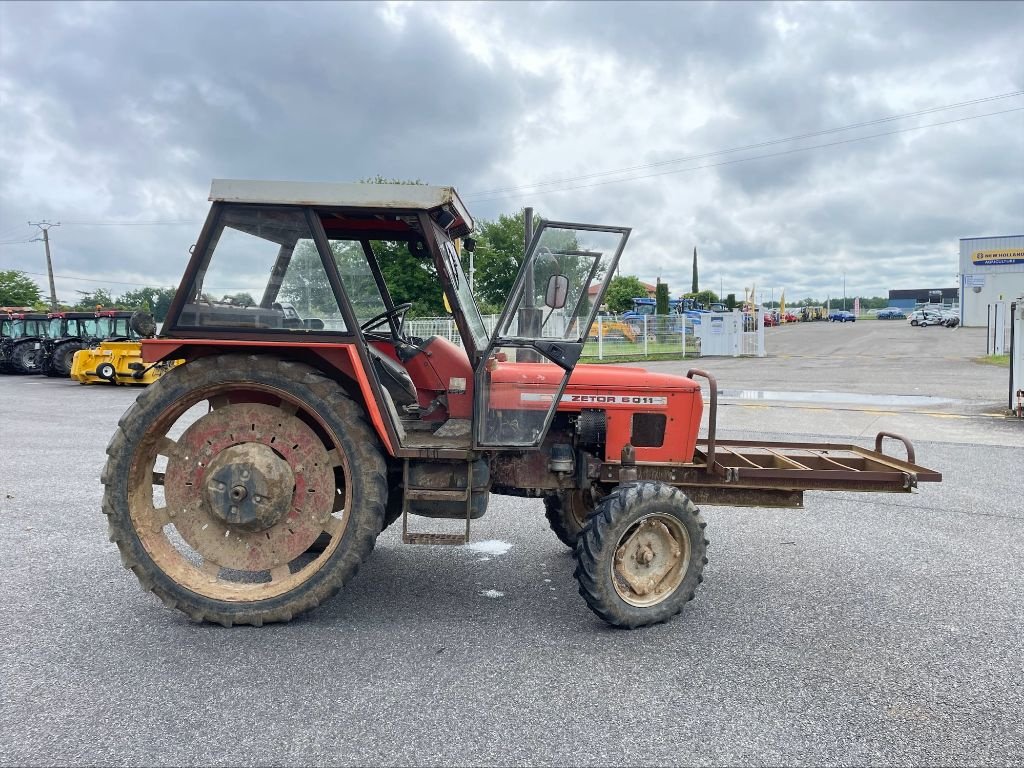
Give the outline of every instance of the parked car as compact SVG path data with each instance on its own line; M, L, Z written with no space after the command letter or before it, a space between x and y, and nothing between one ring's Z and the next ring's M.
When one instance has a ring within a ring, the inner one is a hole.
M856 316L851 312L842 310L840 311L836 311L829 314L828 319L832 322L856 322Z
M876 319L883 320L906 319L906 316L900 308L887 308L878 311Z
M912 326L925 327L932 325L942 325L945 318L941 312L934 310L919 309L911 313L910 318L910 323Z

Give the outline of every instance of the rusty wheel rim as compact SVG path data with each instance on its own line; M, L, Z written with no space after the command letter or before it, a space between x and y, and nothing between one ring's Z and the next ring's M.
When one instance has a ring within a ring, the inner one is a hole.
M140 542L157 567L176 582L209 599L238 602L265 600L287 593L311 579L335 553L348 524L351 495L348 463L327 425L295 397L269 386L246 383L244 392L235 385L215 385L193 392L160 414L147 429L132 464L128 495L130 518ZM308 554L309 546L323 533L330 535L330 542L320 553Z
M639 607L650 607L667 599L678 589L688 569L691 549L688 533L680 521L671 515L654 513L643 517L632 525L619 539L611 565L612 582L619 597L629 604Z

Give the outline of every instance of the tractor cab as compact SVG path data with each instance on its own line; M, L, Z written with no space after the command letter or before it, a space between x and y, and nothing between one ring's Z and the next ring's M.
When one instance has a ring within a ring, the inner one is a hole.
M0 328L0 372L27 374L38 372L42 344L46 337L47 331L46 313L12 311L4 314Z
M143 342L145 359L193 358L221 350L227 340L262 350L288 345L289 354L300 360L338 370L359 393L392 455L465 458L471 450L538 447L545 436L628 234L628 229L545 222L537 230L507 304L493 331L484 324L462 262L462 248L472 248L473 221L453 188L420 185L283 183L277 182L214 181L211 212L159 339ZM409 284L435 284L459 331L458 345L442 335L415 336L405 321L413 307ZM587 294L591 285L601 288L596 296Z
M48 313L47 338L43 341L40 362L40 371L51 377L68 377L75 352L86 347L98 337L98 322L95 311L62 311Z

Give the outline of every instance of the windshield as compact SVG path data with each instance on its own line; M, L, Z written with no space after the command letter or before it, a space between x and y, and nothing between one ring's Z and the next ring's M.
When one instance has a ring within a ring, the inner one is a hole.
M49 320L48 327L48 336L52 338L59 338L61 335L61 328L62 318L53 318Z
M359 241L342 239L330 239L331 251L347 295L355 315L361 325L384 312L386 307L379 288L369 264L363 245Z
M113 338L128 337L132 336L128 327L128 317L102 317L97 320L97 336L104 338Z
M435 226L435 236L444 256L443 263L447 274L457 294L457 302L462 310L469 329L473 336L476 349L483 350L487 345L489 337L467 277L463 269L459 255L453 243L444 231Z
M97 336L97 320L93 318L69 320L68 335L73 336Z
M624 245L626 234L618 229L548 222L533 243L528 265L518 280L514 295L506 308L498 335L504 338L558 338L582 341L598 308L595 302L600 300L612 275L611 269ZM637 305L637 312L653 313L653 305ZM564 283L563 295L558 295L557 282ZM557 298L557 303L548 301Z

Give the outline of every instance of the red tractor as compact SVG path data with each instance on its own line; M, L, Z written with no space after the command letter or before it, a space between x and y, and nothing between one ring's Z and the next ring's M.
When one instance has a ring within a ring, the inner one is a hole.
M906 461L872 450L850 445L761 443L718 440L715 435L717 396L714 378L698 370L681 377L631 368L576 364L629 234L629 228L544 222L533 236L507 304L491 333L484 324L462 265L458 241L471 248L472 220L453 188L431 186L214 181L209 214L159 338L142 341L145 361L186 360L144 391L124 415L108 447L103 507L124 562L147 589L196 620L232 625L287 621L333 596L357 570L383 529L400 519L405 543L463 545L492 493L542 498L552 529L576 553L578 589L592 610L614 626L636 627L667 620L693 597L708 558L704 522L695 504L800 507L806 489L910 492L921 481L938 481L940 474L917 466L908 441ZM412 306L400 291L410 278L435 282L450 306L462 343L410 335L403 320ZM423 531L421 517L460 521L458 532ZM708 436L698 437L704 406L700 378L707 378L710 403Z

